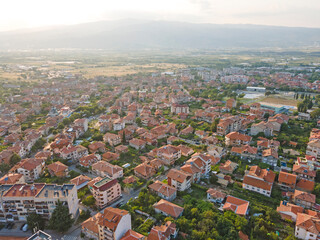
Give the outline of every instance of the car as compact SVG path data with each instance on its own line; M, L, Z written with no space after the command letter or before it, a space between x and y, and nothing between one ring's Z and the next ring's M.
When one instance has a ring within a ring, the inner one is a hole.
M21 225L20 230L22 230L26 223L25 223Z
M28 224L25 224L23 228L21 229L25 232L28 231Z

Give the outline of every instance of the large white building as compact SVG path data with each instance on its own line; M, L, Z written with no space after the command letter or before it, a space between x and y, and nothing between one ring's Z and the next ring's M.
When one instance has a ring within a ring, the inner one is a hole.
M27 216L32 212L42 215L45 219L49 219L55 208L58 200L68 207L73 217L76 217L79 208L78 203L77 190L75 185L71 184L58 185L52 184L36 183L38 184L26 184L4 185L1 186L1 193L0 200L1 198L0 211L0 222L17 221L26 221Z

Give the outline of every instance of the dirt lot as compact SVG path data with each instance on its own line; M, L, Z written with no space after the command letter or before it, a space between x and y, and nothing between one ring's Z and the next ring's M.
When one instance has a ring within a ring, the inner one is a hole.
M270 96L265 98L264 98L259 101L259 103L264 104L274 105L278 107L280 104L280 106L282 105L295 106L296 108L298 101L294 99L290 98L286 98L278 96Z

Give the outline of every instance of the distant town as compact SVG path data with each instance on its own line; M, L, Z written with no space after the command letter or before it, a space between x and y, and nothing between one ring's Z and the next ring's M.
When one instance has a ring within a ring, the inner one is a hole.
M188 239L194 240L303 239L320 239L320 56L301 52L297 57L294 53L274 54L218 54L212 59L206 55L167 58L155 53L156 62L150 55L142 56L140 62L130 55L101 60L104 56L74 54L73 58L51 52L39 57L25 53L4 53L0 58L0 239L35 239L153 240Z

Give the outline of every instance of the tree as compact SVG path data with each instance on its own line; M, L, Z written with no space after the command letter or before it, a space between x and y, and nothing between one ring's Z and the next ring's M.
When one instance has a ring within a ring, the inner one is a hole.
M320 108L316 109L310 113L310 114L313 119L317 119L320 115Z
M137 125L140 127L142 126L141 122L141 118L137 117L136 120Z
M30 229L34 232L38 230L43 230L45 227L45 221L42 217L42 216L34 212L32 213L30 213L27 217L27 222L29 229Z
M69 211L68 207L64 205L58 200L56 208L55 208L49 221L49 227L54 230L56 230L60 232L64 232L68 230L72 225L74 221L74 219L72 219L72 215L69 212Z
M21 157L15 153L14 153L12 157L10 159L10 165L12 166L19 162L21 159Z
M95 205L95 201L96 201L94 197L91 195L89 196L84 200L82 202L84 205L89 206L94 206Z
M63 129L64 128L64 124L61 122L59 123L57 128L59 129Z

